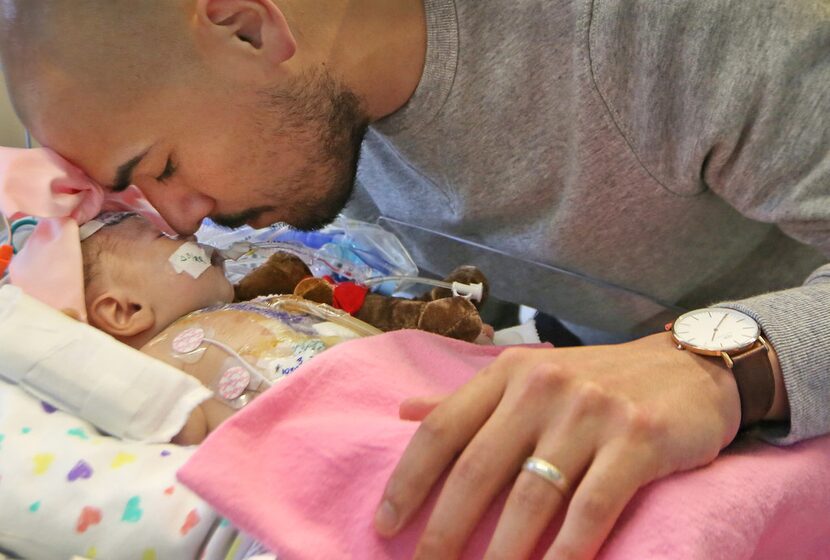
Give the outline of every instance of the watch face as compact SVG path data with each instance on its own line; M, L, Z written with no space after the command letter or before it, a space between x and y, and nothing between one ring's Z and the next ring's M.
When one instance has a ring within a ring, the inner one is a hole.
M760 333L760 328L756 321L744 313L729 308L708 308L689 312L679 317L675 322L673 328L673 334L676 341L683 346L716 354L741 350L750 346L758 340Z

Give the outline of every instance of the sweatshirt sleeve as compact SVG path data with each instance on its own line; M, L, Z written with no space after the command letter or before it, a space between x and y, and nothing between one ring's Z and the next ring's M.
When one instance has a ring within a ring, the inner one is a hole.
M592 75L612 119L643 166L666 189L680 196L694 196L710 190L749 218L777 225L784 233L830 256L830 4L822 0L779 1L775 0L689 0L677 2L654 2L650 0L594 0L589 36ZM773 443L787 444L830 432L830 265L816 271L799 287L720 304L741 310L757 319L779 356L791 409L790 425L764 428L764 436Z

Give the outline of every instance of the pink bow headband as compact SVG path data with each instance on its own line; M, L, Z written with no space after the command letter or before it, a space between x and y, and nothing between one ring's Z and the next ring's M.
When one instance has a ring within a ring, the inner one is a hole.
M137 187L131 186L121 193L108 193L82 171L51 150L43 148L30 149L0 148L0 211L12 220L28 215L39 219L38 224L21 251L12 260L9 270L11 283L18 286L29 295L57 309L73 310L86 322L83 269L79 227L94 218L102 211L128 210L141 214L161 230L171 234L175 232L149 203Z

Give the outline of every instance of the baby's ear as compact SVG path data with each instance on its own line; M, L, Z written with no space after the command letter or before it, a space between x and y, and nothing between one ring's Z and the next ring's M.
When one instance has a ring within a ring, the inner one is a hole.
M91 324L116 337L127 338L136 336L152 328L155 323L155 314L149 303L142 301L125 290L108 290L96 297L89 306L88 311L89 319Z

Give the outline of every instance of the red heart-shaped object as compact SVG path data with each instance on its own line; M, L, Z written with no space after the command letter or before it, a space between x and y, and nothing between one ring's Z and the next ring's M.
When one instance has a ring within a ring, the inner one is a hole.
M85 506L82 510L78 518L76 526L76 531L79 533L84 533L91 525L95 525L100 523L102 519L101 511L97 508L89 506Z

